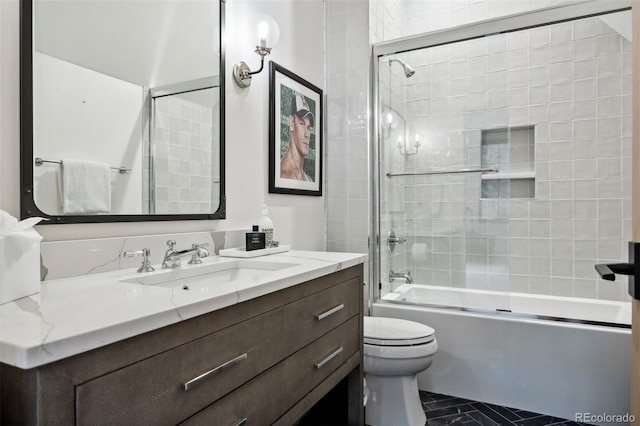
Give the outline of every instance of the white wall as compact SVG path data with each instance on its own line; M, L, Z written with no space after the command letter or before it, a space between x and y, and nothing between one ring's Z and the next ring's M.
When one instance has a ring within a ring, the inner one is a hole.
M142 150L144 110L143 106L144 94L143 87L34 51L34 156L55 161L66 158L103 162L115 167L123 166L132 170L124 174L111 171L111 213L116 214L140 214L142 210ZM36 203L43 212L52 215L62 215L59 185L62 168L55 164L46 163L34 169L34 193Z
M18 30L19 26L18 16L19 6L19 0L0 1L0 208L18 217L19 212L19 65L18 61L19 55Z
M311 197L276 194L268 194L268 74L266 70L254 77L252 85L249 89L238 89L234 84L230 74L234 63L242 59L255 69L260 59L251 50L241 49L242 22L255 14L268 13L279 23L281 34L280 43L268 58L289 69L319 87L323 88L324 65L323 0L294 1L235 0L227 2L226 91L226 166L227 220L58 225L39 226L38 230L48 241L162 233L246 228L257 222L262 202L270 205L270 214L275 226L275 238L283 243L289 243L296 249L323 250L325 246L324 225L324 197ZM0 4L0 126L0 209L19 217L19 69L18 0L2 0Z

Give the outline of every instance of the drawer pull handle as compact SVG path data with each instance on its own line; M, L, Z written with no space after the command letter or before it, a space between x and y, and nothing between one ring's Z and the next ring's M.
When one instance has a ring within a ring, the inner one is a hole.
M243 426L247 423L248 419L249 418L244 418L240 420L232 425L233 426Z
M314 364L315 368L318 369L322 367L343 351L343 347L340 347L324 359L321 361Z
M316 319L319 320L321 320L339 311L344 308L344 304L341 304L321 314L316 315Z
M217 374L243 360L247 358L247 353L244 353L210 370L182 384L183 389L186 391L198 384L209 377Z

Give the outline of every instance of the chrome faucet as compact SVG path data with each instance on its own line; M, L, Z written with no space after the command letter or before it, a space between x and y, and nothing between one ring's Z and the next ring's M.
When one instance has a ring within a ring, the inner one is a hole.
M141 265L137 271L138 273L147 272L153 272L155 269L151 265L149 259L150 253L150 249L146 248L141 249L143 250L135 251L126 251L123 253L123 257L127 258L129 257L140 256L144 257Z
M188 264L198 264L202 263L201 258L209 256L209 252L203 247L209 245L208 243L198 244L193 243L191 249L187 249L179 251L174 249L176 242L170 239L167 243L168 249L165 254L162 264L162 268L179 268L181 265L181 259L188 256L192 257Z
M411 284L413 283L413 279L410 273L410 270L405 273L395 273L391 270L389 273L389 282L391 282L395 280L396 279L404 279L407 284Z

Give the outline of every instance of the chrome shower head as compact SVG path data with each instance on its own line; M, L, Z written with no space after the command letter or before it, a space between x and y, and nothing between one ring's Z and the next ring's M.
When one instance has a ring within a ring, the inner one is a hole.
M406 78L409 78L415 74L415 70L409 65L401 60L396 58L393 58L389 59L389 65L393 62L397 62L403 67L404 73Z

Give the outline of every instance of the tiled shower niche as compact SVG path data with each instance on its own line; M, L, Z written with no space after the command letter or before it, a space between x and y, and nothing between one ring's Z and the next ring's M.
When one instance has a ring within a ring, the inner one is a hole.
M487 173L482 175L481 186L481 199L535 198L535 126L522 126L487 130L481 130L481 162L482 168L489 168L498 169L497 173Z

